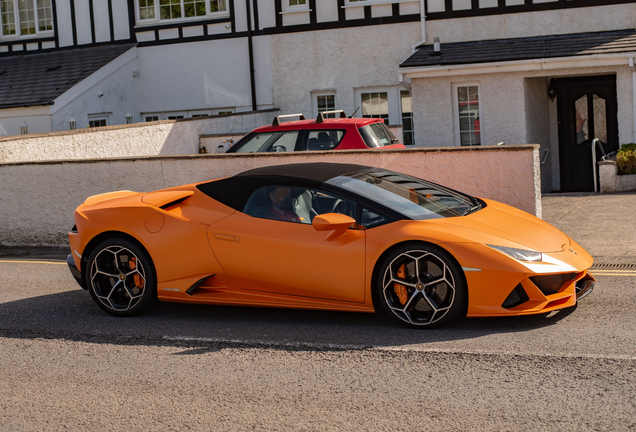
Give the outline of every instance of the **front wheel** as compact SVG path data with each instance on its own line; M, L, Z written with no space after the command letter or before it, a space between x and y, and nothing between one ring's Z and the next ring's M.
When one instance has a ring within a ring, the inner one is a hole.
M156 282L156 274L151 258L145 250L133 241L122 237L116 237L101 241L89 256L85 277L88 289L93 299L101 309L111 314L119 316L131 316L146 311L157 303Z
M378 277L377 291L379 300L387 313L404 325L415 328L430 328L442 326L466 311L467 303L467 292L466 283L461 268L449 253L434 245L419 243L410 243L402 246L393 251L383 262Z

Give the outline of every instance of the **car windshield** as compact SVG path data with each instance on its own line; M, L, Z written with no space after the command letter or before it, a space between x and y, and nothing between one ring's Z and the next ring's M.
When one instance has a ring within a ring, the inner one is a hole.
M360 134L368 147L372 148L376 148L390 145L394 143L395 138L393 134L383 122L378 122L367 125L360 128L359 129Z
M474 211L478 210L482 207L476 199L458 193L427 181L386 170L378 169L357 172L331 179L327 183L375 201L412 219L417 220L462 216Z

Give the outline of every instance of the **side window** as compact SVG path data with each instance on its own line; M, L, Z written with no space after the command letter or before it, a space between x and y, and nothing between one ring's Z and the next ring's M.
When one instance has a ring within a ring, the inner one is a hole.
M361 213L361 221L360 225L365 228L369 229L383 225L392 221L387 217L379 214L367 208L363 207Z
M254 134L254 135L249 138L239 147L234 151L238 153L271 152L290 152L294 151L299 132L297 129L292 131L268 132Z
M312 130L308 132L307 147L307 151L329 150L338 146L345 134L345 130Z
M255 217L299 223L310 224L315 216L326 213L340 213L355 218L356 212L356 205L353 201L319 190L301 187L285 186L266 186L256 190L249 199L242 213Z

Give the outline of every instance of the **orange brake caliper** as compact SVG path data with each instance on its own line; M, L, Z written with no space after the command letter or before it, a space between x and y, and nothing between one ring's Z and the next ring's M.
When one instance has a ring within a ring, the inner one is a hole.
M406 287L403 285L398 283L394 283L394 290L398 297L400 301L401 305L405 305L408 299L408 293ZM406 279L405 268L405 264L402 264L399 268L397 272L397 276L402 279Z
M141 290L142 288L143 290L143 281L139 273L135 273L133 276L134 282L135 282L135 286ZM137 261L135 257L131 257L130 261L129 259L129 264L132 270L136 270L136 261Z

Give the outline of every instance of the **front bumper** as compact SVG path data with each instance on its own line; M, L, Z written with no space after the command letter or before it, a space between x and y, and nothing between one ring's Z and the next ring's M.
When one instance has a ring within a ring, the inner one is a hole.
M81 271L76 267L72 254L68 254L67 259L67 264L72 275L79 285L84 289L86 289L85 285L84 287Z

